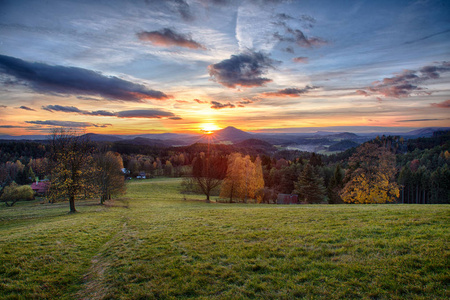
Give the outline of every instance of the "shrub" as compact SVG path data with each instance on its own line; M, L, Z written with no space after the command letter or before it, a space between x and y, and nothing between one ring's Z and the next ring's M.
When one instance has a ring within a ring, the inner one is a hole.
M2 196L1 195L0 200L4 202L8 206L13 206L17 201L22 200L32 200L34 197L34 192L29 185L17 185L17 183L13 182L10 185L4 188ZM12 202L10 203L7 202Z

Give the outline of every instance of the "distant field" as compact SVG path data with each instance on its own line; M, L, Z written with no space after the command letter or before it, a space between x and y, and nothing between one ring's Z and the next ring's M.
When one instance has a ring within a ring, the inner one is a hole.
M187 202L179 192L180 179L153 179L128 182L128 195L108 206L98 206L95 201L77 202L78 214L68 215L68 203L52 204L27 203L10 208L0 205L0 299L26 299L39 298L62 299L173 299L177 298L208 299L291 299L295 298L318 299L450 299L450 205L307 205L287 206L244 204L203 203L201 195L187 195Z

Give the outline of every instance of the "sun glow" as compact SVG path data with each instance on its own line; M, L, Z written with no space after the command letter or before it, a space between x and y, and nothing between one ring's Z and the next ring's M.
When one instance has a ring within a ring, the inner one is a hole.
M214 131L221 129L221 128L216 125L217 124L211 123L202 123L200 131L204 134L210 134L214 133Z

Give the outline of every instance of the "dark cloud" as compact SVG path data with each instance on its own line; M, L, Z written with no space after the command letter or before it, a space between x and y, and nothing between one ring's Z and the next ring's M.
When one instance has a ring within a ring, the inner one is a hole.
M117 100L137 102L142 102L146 99L166 99L170 97L160 91L152 90L141 84L136 84L119 78L114 76L106 76L94 71L76 67L54 66L42 63L34 62L29 62L9 56L0 55L0 72L13 76L17 79L23 81L32 89L37 92L48 94L73 95L87 95L100 96L109 100Z
M307 48L311 48L320 47L328 44L328 41L318 37L307 37L302 30L293 28L293 27L287 23L292 20L295 20L301 23L304 28L308 29L313 28L316 21L312 16L307 15L303 15L298 18L295 18L289 15L283 13L281 14L277 14L273 23L275 25L280 27L284 29L285 33L284 36L278 32L274 32L273 36L277 41L284 42L293 43L300 47Z
M7 106L5 105L0 105L0 108L7 108Z
M99 116L116 116L116 113L111 112L103 110L99 110L97 111L93 111L88 113L88 115Z
M442 119L413 119L409 120L405 120L395 121L400 123L403 122L418 122L429 121L433 121L444 120Z
M186 1L182 0L170 0L169 3L174 8L172 9L176 10L185 21L191 21L195 19L195 18L192 12L191 12L189 4Z
M35 121L26 121L26 123L39 125L43 125L59 127L71 127L76 128L95 127L107 127L112 125L110 124L96 124L88 122L82 122L66 121L50 120L42 121L39 120Z
M432 103L431 105L432 107L445 108L450 108L450 99L439 103Z
M168 118L177 117L172 112L164 111L153 109L141 109L139 110L135 110L121 111L116 113L116 116L120 118L161 118L170 117Z
M0 125L0 128L4 128L8 129L15 128L28 128L23 126L7 125Z
M287 14L283 13L277 13L275 17L280 20L286 21L287 20L291 20L295 18Z
M417 71L411 70L406 70L395 76L389 78L385 78L381 81L374 82L371 87L368 87L364 90L355 91L359 94L367 96L370 95L380 95L385 97L402 98L410 96L414 93L431 94L430 92L426 92L424 88L419 86L421 84L428 80L440 78L441 73L450 72L450 62L441 62L441 64L426 66Z
M309 86L309 85L302 89L294 88L288 88L284 89L274 92L269 92L262 94L265 96L284 97L298 97L306 93L310 90L312 90L317 88L319 87Z
M226 6L232 3L234 1L232 0L200 0L201 3L205 5L209 5L211 4L213 5Z
M30 108L26 106L21 106L19 108L24 110L33 111L37 111L34 109Z
M269 68L273 68L275 61L271 59L265 54L261 52L254 52L248 51L248 52L235 55L216 64L209 65L208 67L210 76L214 78L218 82L223 85L230 88L234 88L238 86L248 87L261 86L268 82L272 81L271 79L262 77L268 70Z
M235 105L230 103L231 102L229 102L225 104L215 101L211 101L212 106L210 107L213 109L231 108L235 108Z
M206 101L203 101L199 99L194 99L194 101L200 104L204 104L209 102Z
M182 118L177 116L173 116L175 117L170 117L167 119L174 120L182 120Z
M72 106L68 106L52 105L48 105L46 106L42 106L42 109L51 112L57 111L61 112L74 113L85 114L89 114L89 112L87 111L81 110L76 107Z
M296 57L292 59L294 62L299 63L307 64L308 62L308 57Z
M314 37L308 38L301 30L288 28L287 31L288 32L293 35L296 44L301 47L307 48L320 47L327 44L328 42L323 39L316 37Z
M100 101L101 99L89 97L77 96L77 99L81 100L92 101Z
M293 48L294 47L289 46L285 48L284 51L289 53L294 54L295 52Z
M243 105L254 103L254 101L249 99L244 99L246 100L239 101L238 104Z
M52 112L56 111L61 112L83 114L81 115L102 116L112 116L122 118L161 118L165 117L174 118L179 118L170 112L153 109L129 110L127 111L111 112L103 110L93 111L81 110L76 107L70 106L51 105L47 105L42 107L42 109Z
M147 32L145 31L137 33L138 38L143 41L150 41L153 45L163 47L168 47L175 46L193 49L198 49L207 50L204 46L197 42L193 40L190 36L177 33L172 30L168 28L163 28L162 30L156 31Z

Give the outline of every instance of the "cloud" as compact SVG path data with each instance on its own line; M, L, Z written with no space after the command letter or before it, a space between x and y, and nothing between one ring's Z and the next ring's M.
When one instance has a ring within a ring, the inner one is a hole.
M293 35L296 44L301 47L307 48L320 47L327 44L328 42L323 39L316 37L314 37L308 38L301 30L288 28L287 31L288 32Z
M432 103L431 105L432 107L445 108L450 108L450 99L439 103Z
M147 41L152 43L153 45L161 47L170 47L175 46L187 48L192 49L197 49L206 50L206 47L199 43L191 39L190 36L177 33L172 30L168 28L163 28L162 30L156 31L147 32L145 31L137 33L138 38L143 41Z
M433 121L444 120L442 119L414 119L410 120L400 120L395 122L418 122L429 121Z
M0 125L0 128L4 128L8 129L15 128L28 128L23 126L7 125Z
M313 28L316 21L314 18L308 15L303 15L299 18L294 18L288 15L284 14L276 14L277 21L273 22L274 25L284 28L285 36L276 31L273 36L277 41L284 42L293 43L300 47L307 48L317 48L328 44L328 41L318 37L307 37L303 31L299 29L295 29L287 24L287 20L288 21L295 19L301 22L303 27L307 29Z
M42 106L42 109L51 112L55 111L72 113L87 114L88 114L88 111L84 111L77 108L78 107L70 106L51 105L46 105L48 106Z
M26 106L21 106L19 108L24 110L33 111L37 111L34 109L30 108Z
M225 104L223 104L219 102L215 101L211 101L212 106L210 107L213 109L231 108L235 108L235 105L230 103L231 102L229 102Z
M265 54L261 52L256 52L248 51L248 52L235 55L216 64L209 65L208 67L210 76L214 78L214 80L227 87L231 88L235 88L236 86L249 87L261 86L268 82L272 81L271 79L262 77L268 70L269 68L273 68L275 61L271 59Z
M254 103L254 101L249 99L244 99L246 100L239 101L238 104L244 105Z
M44 121L38 120L36 121L25 121L26 123L39 125L43 125L59 127L71 127L75 128L84 127L82 128L89 127L107 127L112 125L110 124L96 124L88 122L80 122L68 121L48 120Z
M444 61L437 65L424 66L419 70L406 70L401 73L389 78L385 78L381 81L377 81L372 84L373 85L364 89L355 91L359 94L367 96L372 95L380 95L386 97L399 98L410 97L413 93L432 94L429 92L425 92L423 87L418 86L428 80L440 78L441 73L450 72L450 62Z
M294 54L295 52L293 48L294 47L289 46L285 48L284 51L289 53Z
M363 90L356 90L356 93L363 96L367 96L365 97L369 96L368 92L367 92Z
M311 86L307 85L306 87L302 89L294 88L288 88L276 91L277 92L269 92L262 94L265 96L284 97L298 97L306 93L310 90L312 90L317 88L319 88L315 86Z
M201 104L209 103L207 101L203 101L199 99L196 99L192 100L198 103Z
M121 111L116 113L116 116L120 118L159 118L170 117L168 118L177 117L171 112L154 109L142 109L140 110L133 110Z
M113 112L103 110L93 111L81 110L76 107L70 106L51 105L47 105L42 107L42 109L52 112L56 111L61 112L83 114L81 115L102 116L110 116L122 118L160 118L167 117L171 119L175 118L179 118L171 112L154 109L129 110L125 111Z
M170 0L172 1L167 1L172 8L178 12L182 18L183 19L186 21L191 21L195 19L195 18L190 9L190 7L188 3L186 1L182 0Z
M292 59L294 62L299 63L307 64L308 62L308 57L296 57Z
M146 99L167 99L169 96L160 91L149 89L143 85L124 80L114 76L106 76L91 70L76 67L56 66L35 62L29 62L16 58L8 56L0 55L0 73L4 73L24 82L32 89L37 92L47 94L76 95L85 95L100 96L109 100L117 100L137 102L142 102Z
M95 101L100 101L101 99L89 97L77 96L76 98L80 100Z
M0 108L7 108L7 106L5 105L0 105Z

